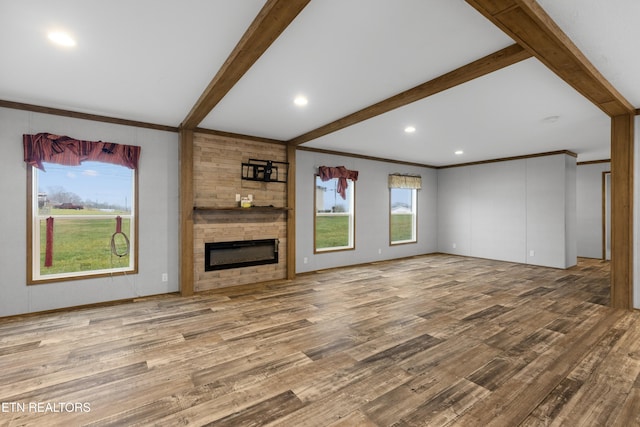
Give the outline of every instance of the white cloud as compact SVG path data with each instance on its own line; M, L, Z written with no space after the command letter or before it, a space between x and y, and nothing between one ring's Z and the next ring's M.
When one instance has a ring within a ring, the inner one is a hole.
M97 176L99 175L97 171L93 170L85 170L81 173L85 176Z
M67 172L66 176L71 179L75 179L76 178L76 174L72 172Z

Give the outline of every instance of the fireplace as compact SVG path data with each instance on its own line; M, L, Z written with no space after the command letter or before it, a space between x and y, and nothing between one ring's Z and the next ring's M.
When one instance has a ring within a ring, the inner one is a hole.
M252 240L210 243L205 243L205 271L219 270L267 264L273 264L278 263L278 239L262 239L258 240Z

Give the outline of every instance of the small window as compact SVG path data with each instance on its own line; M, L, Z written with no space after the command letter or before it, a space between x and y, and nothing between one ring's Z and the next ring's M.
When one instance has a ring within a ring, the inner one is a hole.
M86 278L90 276L120 274L136 271L136 171L123 166L100 162L87 161L78 166L44 163L45 171L30 166L30 184L29 188L30 212L30 283Z
M339 178L334 178L323 182L320 177L316 175L315 184L315 252L322 252L354 249L354 231L355 227L354 210L354 204L355 184L353 180L347 179L347 187L344 193L345 197L340 194L338 186Z
M413 188L390 188L390 244L396 244L413 243L417 242L416 224L417 212L417 190Z

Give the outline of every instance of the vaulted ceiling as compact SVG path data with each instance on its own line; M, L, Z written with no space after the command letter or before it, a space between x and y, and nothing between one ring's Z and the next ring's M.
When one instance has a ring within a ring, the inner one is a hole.
M640 107L640 56L635 53L635 40L640 39L640 2L629 0L606 2L598 0L398 0L241 0L108 0L20 1L0 0L0 50L3 60L0 69L0 106L26 104L176 127L181 125L284 141L309 147L433 165L445 165L560 150L574 151L581 162L609 158L610 113ZM76 41L75 47L54 46L46 35L53 30L67 31ZM553 34L536 33L535 25L559 30ZM309 103L301 108L292 101L303 94ZM410 125L416 129L410 134L403 130Z

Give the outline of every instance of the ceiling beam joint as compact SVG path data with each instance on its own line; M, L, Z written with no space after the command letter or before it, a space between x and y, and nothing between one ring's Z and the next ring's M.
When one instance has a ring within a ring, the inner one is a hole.
M311 0L268 0L265 4L227 59L181 124L180 129L195 129L203 120L253 65L305 7Z
M464 0L468 3L543 63L558 76L611 117L620 115L633 113L635 109L603 76L535 0Z
M478 78L531 57L530 53L518 45L514 44L440 76L358 111L353 113L292 139L288 143L292 145L299 145L320 137L393 110Z

